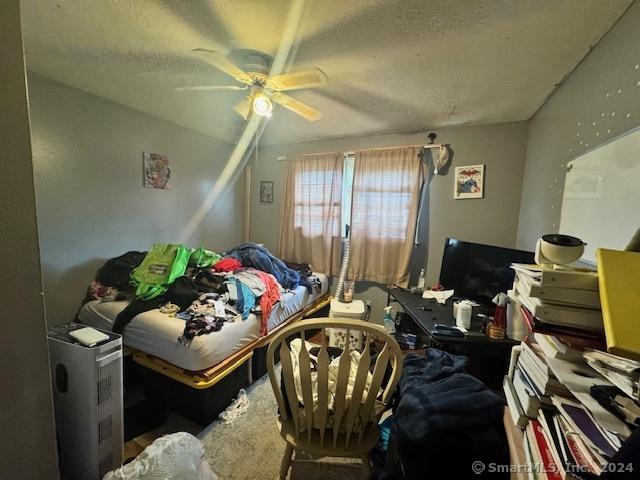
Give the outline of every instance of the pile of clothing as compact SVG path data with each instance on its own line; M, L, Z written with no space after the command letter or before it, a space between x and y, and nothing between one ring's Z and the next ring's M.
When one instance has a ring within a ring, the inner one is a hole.
M220 330L225 322L234 322L240 318L238 311L235 307L228 302L227 294L222 294L210 292L201 295L184 311L173 313L169 313L174 315L178 318L185 320L186 324L182 336L178 337L178 342L188 345L195 336L211 333ZM171 308L171 304L167 304L160 309L179 310L179 308Z
M320 293L322 285L320 278L313 274L310 263L303 263L285 262L286 266L291 269L297 271L300 276L300 285L304 286L310 294L316 294Z
M290 268L281 260L274 256L265 247L252 243L245 243L225 253L225 256L232 257L238 260L242 265L253 267L262 271L272 274L280 285L286 289L293 290L300 284L300 275L297 271Z
M83 303L93 300L103 300L107 301L126 300L134 298L134 289L130 282L131 272L137 268L145 257L147 252L130 251L120 256L113 258L107 261L98 271L95 278L91 283L88 289Z
M272 274L253 268L248 268L236 272L230 276L230 281L235 282L238 297L243 296L243 318L245 318L249 311L259 298L260 311L261 313L261 336L267 333L267 321L275 304L281 300L283 288Z
M163 312L185 321L185 328L178 340L186 346L197 336L219 331L225 323L246 320L251 313L261 314L261 335L266 334L269 317L275 305L281 300L284 289L293 289L302 284L312 293L319 293L321 281L313 275L308 264L287 264L273 255L265 248L257 244L247 243L221 255L201 247L193 250L180 246L155 244L149 252L162 254L155 257L166 259L166 252L173 248L183 254L181 259L172 264L170 258L162 266L155 262L150 264L147 252L130 252L106 262L89 287L85 301L100 299L102 301L131 300L129 304L116 318L112 330L121 334L127 324L138 314L158 308ZM164 284L145 286L145 296L136 296L135 279L149 270L147 277L158 274L160 267L169 272ZM188 263L183 255L187 249Z
M466 373L467 357L455 355L430 347L423 358L413 354L405 356L402 376L397 389L385 469L389 479L423 479L426 471L434 478L465 478L481 476L482 472L476 475L472 469L474 463L508 465L509 457L502 421L504 400L474 377ZM396 475L402 469L403 477Z
M327 391L327 409L332 413L325 418L321 418L317 408L319 402L318 379L318 355L321 351L318 346L296 337L290 343L290 355L294 378L294 385L299 405L304 406L304 399L301 375L300 353L304 345L309 355L309 365L313 406L313 423L316 428L322 428L322 424L329 428L333 428L334 422L334 402L337 390L340 361L343 350L337 347L327 347L327 352L330 362L328 366ZM353 349L350 353L350 358L347 385L344 395L345 400L343 407L346 411L350 405L357 376L361 353ZM371 372L367 372L363 394L363 400L367 397L373 377ZM302 431L306 431L305 409L301 407L298 411ZM354 432L359 433L365 419L358 415L354 427ZM376 402L375 407L370 414L371 418L366 419L365 424L380 413L379 409L381 405ZM282 378L281 387L284 396L286 390ZM291 415L291 409L287 403L287 414ZM344 425L340 427L341 431ZM380 394L379 390L376 395Z

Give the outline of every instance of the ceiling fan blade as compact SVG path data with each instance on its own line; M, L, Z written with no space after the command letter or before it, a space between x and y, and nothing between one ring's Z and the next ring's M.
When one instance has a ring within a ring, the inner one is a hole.
M252 106L251 97L247 96L235 104L233 108L236 113L246 120L247 120L251 112Z
M307 120L313 122L318 120L322 117L322 113L315 108L307 104L297 100L283 93L275 92L271 98L277 103L291 111L301 116Z
M315 88L325 86L328 82L328 78L324 72L317 68L302 70L287 73L268 78L267 83L268 87L276 91L285 91L310 88Z
M234 85L212 85L206 86L190 86L176 87L175 90L180 91L205 91L228 90L238 90L240 91L249 89L245 84L244 86Z
M226 73L234 78L238 81L247 84L252 84L254 80L251 76L225 57L222 53L206 49L196 49L191 51L191 53L211 65Z

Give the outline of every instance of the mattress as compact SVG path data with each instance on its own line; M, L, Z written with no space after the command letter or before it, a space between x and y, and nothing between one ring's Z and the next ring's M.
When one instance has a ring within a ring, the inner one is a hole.
M155 356L186 370L197 371L212 367L251 342L260 337L260 319L253 312L245 321L226 322L220 331L195 337L187 347L176 340L183 333L185 321L154 309L137 315L124 329L123 343L127 346ZM322 274L315 274L321 281L320 293L311 294L302 286L284 293L280 302L275 305L269 317L267 327L270 332L291 316L308 306L327 292L329 287L327 277ZM98 299L84 304L78 315L78 320L83 324L107 330L111 330L116 317L127 305L126 301L103 302Z

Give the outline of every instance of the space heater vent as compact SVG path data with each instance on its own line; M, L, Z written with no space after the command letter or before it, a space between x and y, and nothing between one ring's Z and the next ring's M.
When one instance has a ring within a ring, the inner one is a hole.
M102 404L102 403L111 399L113 394L112 387L112 377L110 376L98 381L97 387L98 399L98 405Z
M100 444L112 437L112 422L113 420L111 414L106 418L100 420L98 428L98 434L99 440L98 440Z
M98 453L100 460L100 470L102 471L103 465L107 465L106 473L117 465L107 464L107 459L113 459L112 453L114 442L113 438L114 424L114 408L117 408L115 399L121 398L121 373L119 361L115 359L114 360L104 364L97 369L97 405L98 435Z

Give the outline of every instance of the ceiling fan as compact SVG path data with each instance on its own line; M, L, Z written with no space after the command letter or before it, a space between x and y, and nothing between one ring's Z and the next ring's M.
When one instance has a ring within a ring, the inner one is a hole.
M239 81L240 85L213 85L180 87L176 89L187 91L247 90L248 94L234 106L234 110L246 120L252 111L257 115L265 117L271 117L274 102L311 122L316 121L321 118L322 114L319 110L282 92L321 87L328 83L328 77L318 68L314 68L286 73L269 77L268 72L270 64L270 57L263 53L251 50L244 50L236 52L245 68L241 68L233 61L220 52L206 49L195 49L190 53Z

